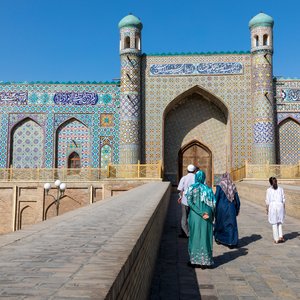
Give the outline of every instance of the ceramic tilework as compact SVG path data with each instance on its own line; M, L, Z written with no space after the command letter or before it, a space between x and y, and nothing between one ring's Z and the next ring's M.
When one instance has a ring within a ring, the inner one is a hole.
M300 160L300 123L295 122L294 120L288 119L280 124L279 130L280 148L280 163L283 164L298 164ZM299 137L297 138L294 137Z
M172 178L174 183L176 182L177 172L178 167L176 162L178 158L178 150L192 141L200 141L212 151L214 163L214 173L221 173L226 171L226 157L230 157L230 142L228 134L229 129L229 125L225 115L216 105L212 105L201 96L194 94L186 98L182 99L182 101L176 103L176 108L170 110L167 114L165 119L164 136L164 158L165 174L170 178Z
M188 75L209 75L232 74L243 74L243 64L235 62L233 63L229 62L225 63L221 62L219 63L210 63L188 64L154 64L150 65L149 71L149 75L152 76L169 75L167 76Z
M140 91L141 87L140 82L140 74L141 58L137 55L133 53L128 53L125 55L121 55L121 66L120 111L120 162L125 164L132 163L136 163L140 158L140 151L141 143L140 132L141 116Z
M107 145L105 145L101 147L101 167L103 168L107 168L107 167L111 162L112 154L112 150L111 146Z
M76 151L80 158L81 164L82 167L86 167L90 166L90 153L91 155L90 146L90 133L88 127L78 121L74 119L61 126L57 131L58 138L57 139L58 143L57 144L57 168L66 168L68 165L68 158L70 154L74 151Z
M119 163L119 120L120 90L118 85L114 84L10 84L0 84L0 93L13 93L22 93L26 92L28 96L27 104L25 105L17 101L0 101L1 127L2 137L0 141L0 150L3 154L0 158L0 167L6 167L9 165L10 133L11 129L21 123L24 119L29 117L41 126L45 135L44 144L45 153L43 166L47 168L52 168L55 164L55 138L57 130L63 123L75 118L90 129L90 155L89 164L93 167L100 167L100 136L108 136L113 137L113 148L112 159L114 163ZM97 94L98 102L94 105L81 102L80 105L69 104L59 105L55 104L54 96L59 93L76 93L80 95L85 95L88 93ZM105 127L100 125L100 118L101 114L109 114L113 115L114 125L110 127ZM31 165L35 165L33 161Z
M300 89L282 89L281 92L281 94L283 101L300 101Z
M144 138L145 142L144 155L147 163L155 163L163 159L163 149L162 138L165 134L162 125L164 122L164 113L167 107L172 107L177 108L175 104L178 97L184 97L184 94L195 87L199 87L199 94L202 91L210 93L228 108L231 123L229 131L231 132L228 148L231 153L229 164L233 163L231 167L238 167L244 164L245 159L251 162L253 137L252 118L251 77L251 55L215 55L207 56L203 55L179 56L153 56L147 57L147 62L143 61L143 74L145 74L145 80L142 85L145 90L145 95L144 99L146 112ZM212 63L216 62L237 62L242 64L244 68L244 73L239 75L218 75L208 76L204 75L200 76L149 76L149 69L152 64L186 64ZM221 162L213 157L213 165L217 167L220 172L225 171L226 165L226 156L222 156ZM203 132L199 142L203 142L203 140L210 139L211 133L215 129L211 129ZM218 140L210 141L210 147L218 149ZM170 146L177 154L179 150L178 145ZM177 164L176 159L173 163Z
M69 154L75 150L79 153L84 166L98 167L107 164L110 160L114 163L132 163L140 159L141 145L143 149L143 161L147 163L156 163L164 158L167 171L174 172L178 150L183 145L195 139L209 147L213 154L214 179L228 169L242 166L246 158L250 163L257 162L274 161L275 133L273 126L274 106L276 107L281 162L292 163L299 160L299 121L300 105L299 100L300 80L272 80L272 58L273 44L272 27L255 27L251 32L251 54L231 53L204 55L200 54L186 55L144 55L141 62L140 52L135 44L135 37L140 35L140 30L136 28L121 28L120 33L122 47L125 37L130 37L130 48L120 50L121 56L121 85L85 83L52 84L40 83L0 84L0 167L7 167L10 161L9 152L17 156L17 148L24 155L16 160L22 166L30 167L41 166L48 168L54 167L57 147L58 166L64 166ZM264 34L269 35L269 45L263 45L261 41ZM29 132L34 132L28 144L23 137ZM29 143L32 153L26 158L26 150ZM255 44L254 35L259 35L259 45ZM40 154L38 158L33 154L35 150ZM39 137L39 142L35 143L35 136Z
M263 51L261 52L256 52L252 57L252 86L253 108L253 122L254 140L252 158L253 163L264 163L268 161L273 164L276 163L275 135L274 124L273 86L272 63L272 55L268 52Z
M19 126L14 131L12 135L13 144L12 147L12 164L14 168L39 168L43 167L44 155L43 151L44 141L44 135L42 127L32 120L27 119Z
M113 117L115 115L111 114L101 114L100 117L100 126L103 127L112 127L114 126Z

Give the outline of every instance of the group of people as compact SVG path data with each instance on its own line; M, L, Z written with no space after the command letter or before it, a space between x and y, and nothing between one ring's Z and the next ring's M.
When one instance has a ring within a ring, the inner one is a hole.
M216 243L224 245L230 248L234 248L238 246L238 230L237 219L240 209L240 201L236 187L228 173L223 174L215 192L206 183L206 177L204 172L198 169L193 165L188 165L187 170L188 174L182 177L178 185L179 195L178 203L180 203L182 208L181 226L182 232L178 237L185 237L189 238L188 245L188 249L190 260L187 264L192 267L208 268L213 265L213 235ZM271 186L267 191L266 202L269 221L272 225L273 229L274 242L279 243L284 241L282 231L282 225L284 218L284 196L283 189L278 187L276 178L271 176L270 181Z

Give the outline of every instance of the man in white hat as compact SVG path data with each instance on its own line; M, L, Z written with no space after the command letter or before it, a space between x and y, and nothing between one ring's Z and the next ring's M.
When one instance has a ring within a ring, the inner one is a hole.
M186 197L184 195L189 186L195 182L195 174L196 167L192 164L188 165L187 170L188 174L181 178L177 189L180 191L180 196L177 203L181 203L182 211L181 223L182 233L178 236L187 238L189 236L188 223L187 219L188 219L189 208Z

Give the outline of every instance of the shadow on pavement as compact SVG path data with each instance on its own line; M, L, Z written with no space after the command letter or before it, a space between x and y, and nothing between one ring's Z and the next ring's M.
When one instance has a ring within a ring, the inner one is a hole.
M213 268L216 268L233 260L241 256L247 255L248 253L248 249L246 248L240 248L233 251L230 251L226 252L221 255L214 257L214 263Z
M293 232L285 234L284 235L285 240L290 240L296 238L298 238L300 235L300 233L298 232Z
M180 227L181 209L177 202L177 193L172 193L164 226L159 252L153 276L149 298L149 300L197 300L201 299L198 283L195 270L187 266L187 262L189 261L188 248L188 239L178 238L178 235L181 231Z
M238 247L244 247L248 245L249 244L261 239L262 237L261 235L255 234L250 235L252 236L241 237L243 238L239 239L238 243Z

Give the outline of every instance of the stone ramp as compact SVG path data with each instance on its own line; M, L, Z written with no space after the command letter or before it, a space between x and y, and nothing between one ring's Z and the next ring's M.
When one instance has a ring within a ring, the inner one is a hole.
M219 299L228 300L240 299L249 300L259 299L263 300L290 299L300 299L300 220L287 216L283 229L286 242L282 244L273 244L271 225L268 223L264 208L241 199L241 211L238 218L239 232L239 249L231 249L214 243L214 268L205 270L189 268L186 264L188 260L187 245L187 239L177 238L180 231L180 209L176 200L178 195L172 194L161 243L159 256L154 274L149 300L173 300L177 299L184 300L200 299L207 300Z
M166 182L152 182L116 196L70 212L43 222L28 227L23 230L0 236L0 299L20 300L29 299L51 300L114 299L143 299L147 298L159 245L160 238L170 197L170 185Z

